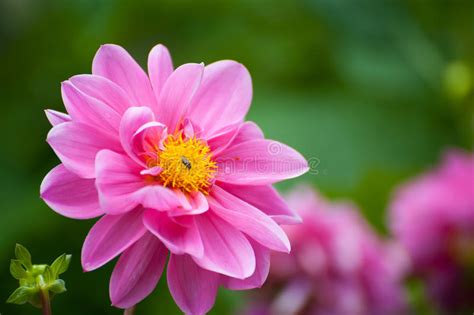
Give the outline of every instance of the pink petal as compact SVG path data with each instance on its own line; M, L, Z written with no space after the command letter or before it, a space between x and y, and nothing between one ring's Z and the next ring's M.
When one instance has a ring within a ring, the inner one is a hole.
M214 157L218 156L220 152L226 149L234 140L243 124L239 124L235 125L231 125L224 128L220 130L213 135L207 140L207 144L208 144Z
M246 121L242 126L239 131L237 135L233 140L232 145L240 144L240 143L258 139L263 139L264 135L262 131L255 123L251 121Z
M180 200L182 206L167 212L171 216L175 216L192 215L201 214L205 212L209 209L209 205L206 197L203 193L199 192L192 193L188 194L185 194L178 190L176 190L175 193Z
M245 233L264 246L277 251L289 252L291 247L288 239L285 233L278 224L274 222L271 218L256 208L222 189L219 186L215 185L212 190L209 202L214 213L231 224L239 230Z
M220 276L217 274L203 269L196 265L194 261L187 255L171 255L167 271L167 279L170 292L173 298L182 311L188 315L204 315L211 309L215 302Z
M146 123L139 128L137 130L133 135L131 141L131 146L133 152L137 158L142 160L146 160L146 157L150 157L156 160L157 154L157 147L162 149L162 140L167 137L167 129L164 125L160 123L155 121L150 122Z
M204 67L203 64L195 64L189 63L178 67L169 77L166 81L161 91L158 101L158 108L156 112L158 120L167 126L170 133L174 132L178 125L178 124L182 122L190 104L191 100L200 84Z
M46 114L48 120L51 124L53 126L57 125L61 123L71 121L71 117L67 114L53 110L47 109L49 110L45 110L45 114Z
M104 77L95 75L77 75L70 78L69 80L77 89L90 96L97 99L106 104L115 111L120 114L123 114L133 104L123 89L115 83Z
M227 222L213 214L206 212L205 214L194 216L199 230L204 247L204 254L202 258L193 257L194 261L202 268L232 277L242 279L249 277L255 272L255 255L249 242L244 235Z
M120 152L122 149L117 139L90 126L74 122L66 122L53 127L48 134L47 141L61 160L66 168L84 178L95 178L95 158L98 151L108 148Z
M149 76L154 93L156 99L158 99L162 89L167 79L173 71L173 67L172 60L170 54L168 50L164 45L158 44L150 51L148 58L148 70Z
M148 77L144 71L128 53L125 49L117 45L109 44L100 47L94 58L93 62L92 71L94 75L98 75L106 78L114 82L122 88L127 94L134 106L147 106L152 108L156 108L156 100Z
M169 211L179 206L180 205L179 200L171 189L169 189L157 184L153 185L149 185L144 187L135 193L133 197L141 204L145 207L161 211Z
M244 122L244 123L235 125L231 125L224 128L217 132L208 139L207 138L207 142L212 151L214 158L217 157L229 147L244 142L257 139L263 139L263 133L255 123L251 122Z
M133 138L138 129L148 122L154 121L154 115L151 109L147 107L130 107L125 113L122 118L120 125L120 139L122 146L125 151L129 156L131 158L140 165L145 166L145 163L143 157L139 157L133 145Z
M154 166L154 167L149 168L141 171L140 172L141 175L148 175L155 176L159 175L162 171L162 168L158 166Z
M267 278L269 273L270 265L270 251L269 249L258 244L259 243L252 242L252 246L254 250L256 258L256 268L254 274L248 278L244 279L243 280L229 277L223 277L223 284L227 289L236 290L245 290L259 288L263 285Z
M99 200L103 209L106 209L107 213L116 214L127 212L134 208L139 204L135 198L133 198L133 194L145 186L144 180L140 175L140 166L125 155L115 153L111 151L103 150L97 155L96 162L96 184L99 194Z
M167 213L160 212L155 210L147 210L144 215L144 223L148 230L157 236L173 254L182 254L186 253L198 257L202 257L203 253L203 245L201 241L200 235L193 218L190 218L190 222L186 227L178 224L171 219L170 218Z
M99 199L101 206L108 213L113 214L124 213L134 208L140 204L147 208L151 208L163 211L172 209L180 205L179 201L173 191L158 184L146 184L145 179L140 175L141 167L125 155L106 150L102 150L97 156L96 163L96 183L99 193Z
M280 224L294 224L301 223L301 219L297 213L290 209L285 201L276 190L271 185L257 186L251 186L235 185L224 183L219 183L219 186L228 192L234 195L257 208L272 218L276 222Z
M213 63L205 67L202 83L193 101L190 111L189 116L193 121L198 122L207 135L211 135L216 131L228 125L242 122L249 108L252 97L252 84L250 75L244 66L234 61L226 60Z
M259 139L245 142L231 146L221 154L217 160L218 164L218 172L217 179L224 182L242 185L262 185L271 184L282 180L296 177L302 175L309 169L306 161L303 156L293 149L281 143L275 141Z
M202 133L202 129L197 125L187 118L183 120L182 126L184 135L188 138L194 138L192 137L201 138Z
M207 140L207 142L211 149L214 159L219 159L219 156L229 148L238 144L249 141L257 139L264 139L263 133L260 129L255 123L251 122L246 122L236 125L231 125L218 131Z
M45 177L41 185L40 192L41 197L53 210L66 217L77 219L87 219L96 217L105 213L99 206L97 190L95 186L94 179L84 179L69 171L61 164L51 170Z
M74 121L81 122L92 126L98 129L112 134L116 134L118 130L121 118L118 112L107 104L82 92L69 81L64 81L61 86L63 102L68 112Z
M146 229L142 222L142 209L136 209L125 214L119 215L106 215L99 220L92 228L89 232L83 245L81 259L84 271L91 271L100 267L107 263L133 244L145 234Z
M136 305L152 292L156 286L162 274L166 261L168 250L152 235L148 233L130 247L123 252L114 269L110 281L110 296L113 306L125 309Z

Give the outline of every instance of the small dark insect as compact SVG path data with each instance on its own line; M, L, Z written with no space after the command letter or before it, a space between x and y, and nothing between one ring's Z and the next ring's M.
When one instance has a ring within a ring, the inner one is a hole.
M182 156L181 157L181 161L185 166L188 170L190 170L192 166L191 163L186 157Z

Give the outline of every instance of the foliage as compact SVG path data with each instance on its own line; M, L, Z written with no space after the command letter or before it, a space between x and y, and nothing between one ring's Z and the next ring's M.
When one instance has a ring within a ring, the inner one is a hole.
M36 307L41 307L41 294L46 291L51 300L56 295L66 291L64 280L57 278L68 269L71 259L71 255L61 254L51 265L39 264L41 265L32 264L31 255L29 251L22 245L16 243L15 252L16 259L12 259L10 265L10 272L13 277L19 281L19 287L7 298L7 303L18 304L22 304L29 303Z

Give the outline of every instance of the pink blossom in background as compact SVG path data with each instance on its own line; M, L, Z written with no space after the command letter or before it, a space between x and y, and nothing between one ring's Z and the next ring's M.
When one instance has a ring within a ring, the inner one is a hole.
M390 222L393 232L407 249L412 259L416 273L423 276L428 286L432 299L448 314L452 315L459 310L463 313L474 310L474 155L459 151L449 151L445 156L440 166L404 185L398 190L391 205Z
M285 229L292 243L292 251L290 255L283 255L276 253L272 255L270 276L264 287L251 298L251 307L247 310L246 315L396 315L405 315L405 298L401 282L408 265L406 254L394 243L380 240L359 214L354 205L346 203L330 203L307 187L299 187L289 197L289 203L293 209L297 209L303 220L303 224Z
M155 46L148 56L148 75L122 47L104 44L98 51L92 64L92 75L77 75L62 83L62 95L67 114L49 110L45 113L53 126L46 139L61 161L45 178L41 186L41 196L52 209L66 217L81 219L101 217L88 234L82 250L82 264L85 271L95 270L120 255L111 277L110 294L113 306L126 309L139 302L152 292L161 276L169 253L167 279L170 292L181 310L187 314L204 314L213 307L218 287L240 290L260 287L268 275L270 251L290 252L290 242L279 224L290 224L300 221L272 187L275 182L301 175L308 170L307 162L298 152L283 144L265 139L261 130L253 122L243 122L252 100L251 76L243 65L229 60L216 62L209 65L190 63L174 69L168 50L162 45Z

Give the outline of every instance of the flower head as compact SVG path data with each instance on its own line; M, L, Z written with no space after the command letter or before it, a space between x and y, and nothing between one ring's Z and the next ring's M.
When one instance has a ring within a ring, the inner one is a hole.
M271 315L293 314L312 315L326 314L337 315L355 314L360 315L377 315L384 314L399 315L404 314L405 302L401 282L407 261L402 251L393 243L381 241L358 214L354 206L348 203L330 203L307 187L299 187L289 197L289 204L297 210L304 222L298 226L285 228L292 243L292 251L290 255L273 254L269 279L256 300L255 306L250 309L248 314Z
M435 169L404 185L398 190L391 205L391 226L394 233L410 254L416 273L424 277L427 283L433 300L451 315L463 307L472 308L474 295L474 287L471 280L474 264L474 156L460 151L450 151L445 156L441 165Z
M208 65L189 63L174 69L167 49L161 45L155 46L148 56L148 76L124 49L115 45L103 45L93 60L92 75L76 75L62 84L62 96L68 114L48 110L46 114L53 126L46 139L62 162L45 177L41 187L41 196L52 209L65 216L77 219L101 217L88 234L82 250L82 266L87 271L94 270L120 255L111 279L110 294L113 305L124 308L132 306L147 296L154 288L161 275L169 252L171 252L167 272L168 285L177 304L186 314L204 314L212 307L218 286L234 289L246 289L261 286L268 274L270 250L289 252L290 244L279 224L297 222L296 217L271 185L276 182L301 175L309 169L305 159L294 150L278 142L266 140L256 124L243 121L253 96L250 75L243 65L233 61L221 61ZM268 150L276 146L278 150Z

